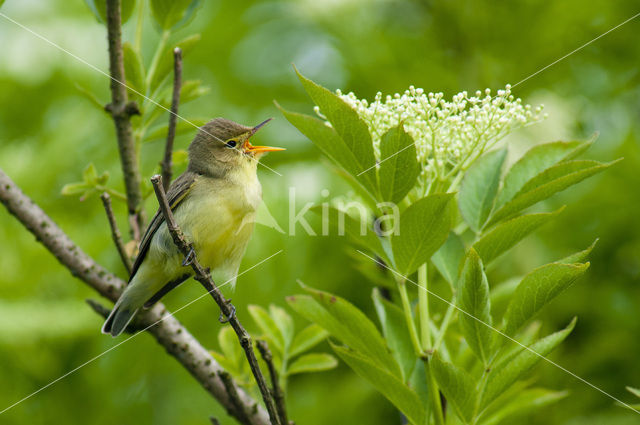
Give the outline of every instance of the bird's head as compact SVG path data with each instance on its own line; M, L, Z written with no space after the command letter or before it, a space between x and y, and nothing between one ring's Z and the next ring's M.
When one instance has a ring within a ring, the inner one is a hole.
M268 119L253 127L248 127L223 118L216 118L201 127L189 147L189 166L192 171L214 174L223 174L227 171L236 167L250 165L256 166L258 158L268 152L284 150L280 148L265 146L255 146L250 143L250 138L263 126L272 119Z

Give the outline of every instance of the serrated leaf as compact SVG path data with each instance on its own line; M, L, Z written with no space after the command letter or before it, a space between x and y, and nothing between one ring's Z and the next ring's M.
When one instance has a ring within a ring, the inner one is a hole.
M480 238L473 246L480 256L485 264L488 264L502 254L511 248L535 230L562 212L563 207L554 212L523 215L501 223Z
M327 338L329 334L325 329L316 324L311 324L295 335L289 350L289 356L294 357L299 354L310 349Z
M413 272L422 264L428 261L432 256L446 240L453 223L453 212L455 203L452 202L453 194L433 194L414 203L403 212L400 217L400 227L399 234L392 235L391 244L396 265L400 273L406 276Z
M450 232L448 237L444 244L434 254L431 259L437 269L447 282L453 286L457 284L460 266L465 253L465 247L460 237L454 232Z
M106 9L106 0L85 0L85 2L88 6L98 21L106 25L107 18ZM136 0L121 0L121 23L123 24L128 21L131 17L135 8Z
M505 177L503 187L497 198L496 207L500 207L513 198L522 188L528 181L548 168L566 159L573 157L582 152L592 144L593 140L583 142L579 141L563 142L555 142L538 145L533 147L524 154L510 169Z
M310 321L319 325L344 344L376 362L380 367L387 370L395 376L402 376L399 366L388 349L384 340L373 323L357 308L347 301L334 295L309 288L304 288L312 295L299 295L287 297L287 301L293 310Z
M130 92L136 96L145 95L146 91L145 78L145 70L140 55L138 54L130 43L126 42L123 45L124 62L125 72L125 78L128 86L134 89L138 93Z
M392 303L381 296L380 292L377 288L373 291L372 296L378 317L382 327L384 336L396 360L400 366L402 373L402 381L406 381L411 375L417 360L415 352L402 310Z
M170 29L186 22L196 10L200 3L200 0L151 0L150 4L152 13L154 19L161 29L166 30Z
M465 174L459 193L459 207L463 218L472 230L477 233L481 230L486 222L493 207L499 184L502 167L507 153L506 149L500 149L486 154L474 163Z
M520 211L541 201L548 198L554 194L567 188L595 174L604 170L616 162L602 163L596 161L584 160L576 160L561 163L551 167L534 177L524 184L521 190L508 202L493 214L490 220L489 224L494 224L503 219L511 217Z
M530 411L539 410L543 407L560 400L564 398L569 394L568 391L554 391L543 388L531 388L522 390L508 398L502 406L494 411L490 414L483 415L479 422L485 425L496 425L502 422L506 418L515 414L523 414Z
M572 331L576 322L575 317L568 326L562 330L547 336L530 345L527 350L524 348L506 364L503 367L491 369L487 378L487 382L481 397L481 410L492 402L497 397L528 372L542 357L546 356L554 350Z
M521 326L549 302L568 287L588 269L589 263L579 264L570 264L552 263L537 268L525 276L516 289L505 314L506 325L505 334L513 336Z
M494 332L491 328L491 314L488 281L484 272L482 261L476 252L472 247L467 255L458 286L458 306L464 313L459 314L460 329L472 352L482 361L485 366L489 364L493 354L492 344Z
M430 367L440 389L448 401L454 408L459 418L466 424L473 423L474 413L477 397L474 380L467 372L451 363L442 361L437 353L432 356L430 363Z
M292 362L287 371L287 375L291 375L301 373L325 371L336 367L338 363L335 357L326 353L309 353L301 356Z
M249 305L247 308L254 321L269 340L274 344L276 349L280 352L284 352L285 342L284 337L273 319L265 309L257 305Z
M283 338L284 344L284 350L287 350L291 343L293 339L294 331L294 324L292 319L290 315L283 309L273 304L269 306L269 312L271 317L278 328Z
M401 125L392 128L383 135L380 142L380 156L379 175L380 193L382 200L397 203L401 202L414 185L419 172L419 166L417 160L414 141Z
M398 377L391 374L382 368L375 362L359 353L331 343L333 349L343 361L361 377L370 383L405 415L411 424L421 424L425 423L425 412L421 402L416 393L404 384Z
M200 34L194 34L170 45L172 46L166 48L161 55L157 66L153 75L147 77L152 77L149 86L150 92L153 93L164 80L173 70L174 55L173 54L175 47L181 47L183 60L188 55L201 38Z
M571 264L572 263L579 263L583 262L588 259L591 252L597 243L599 239L596 239L589 247L584 250L577 252L557 261L559 263Z
M321 217L320 228L315 229L316 233L324 235L332 233L340 236L345 235L349 236L356 244L368 250L372 251L382 258L388 260L380 240L373 229L371 224L366 221L366 216L369 212L365 205L361 204L362 208L361 213L359 218L354 217L347 212L333 207L326 208L322 206L316 206L309 209Z
M296 73L307 93L332 125L344 145L353 155L356 167L352 174L374 197L377 193L376 164L371 137L367 126L354 109L334 93L310 80L305 77L295 69Z
M83 182L79 183L70 183L63 186L61 190L61 194L65 196L71 196L80 194L84 192L91 187Z

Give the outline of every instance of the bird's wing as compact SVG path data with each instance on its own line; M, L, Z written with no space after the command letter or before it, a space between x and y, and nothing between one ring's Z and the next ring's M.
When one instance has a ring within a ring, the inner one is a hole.
M189 192L198 177L197 173L185 172L178 177L171 185L167 193L167 199L172 211L174 211ZM153 237L160 226L165 221L162 212L158 209L151 221L146 231L141 240L139 252L133 265L131 275L129 281L133 278L144 259L149 249Z

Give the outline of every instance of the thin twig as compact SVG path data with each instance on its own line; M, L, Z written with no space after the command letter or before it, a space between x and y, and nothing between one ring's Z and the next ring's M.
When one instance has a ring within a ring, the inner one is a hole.
M219 371L218 376L223 383L227 391L230 401L231 406L233 406L234 412L229 412L229 414L232 414L236 417L242 422L246 421L245 417L247 413L244 411L244 407L239 397L236 385L228 372L224 371Z
M111 97L111 103L104 108L112 115L115 126L121 163L125 184L131 237L136 240L140 240L140 234L143 227L141 180L130 119L132 115L140 114L136 102L128 102L127 89L125 85L124 58L121 39L121 13L120 0L106 0L108 41Z
M103 296L115 302L127 284L97 263L72 241L42 209L20 190L14 182L0 168L0 202L35 236L37 240L45 246L72 275L79 278ZM225 408L229 409L229 399L224 385L217 374L222 368L211 355L189 331L165 309L162 303L158 303L153 308L139 312L137 326L146 327L155 324L147 330L168 353L172 356ZM266 411L244 391L238 390L241 399L251 421L244 423L250 425L268 425L270 421Z
M182 80L182 50L177 46L174 50L174 78L172 100L169 118L168 129L164 155L163 161L161 163L161 171L165 191L168 190L172 176L172 162L173 146L175 137Z
M246 356L252 372L262 396L272 424L276 425L280 424L274 403L263 375L259 367L252 345L252 341L248 333L240 323L231 304L222 294L208 272L199 262L192 243L188 241L175 221L162 184L162 176L156 174L151 179L159 205L174 243L189 262L195 274L195 279L201 283L219 306L222 314L228 321L236 333Z
M111 198L108 193L104 192L101 197L109 223L111 230L111 235L124 266L127 271L127 276L130 276L132 268L132 263L126 252L119 229L117 225L112 207Z
M273 357L266 341L262 340L257 340L257 347L260 352L263 359L268 367L272 384L273 395L277 411L281 424L287 425L289 424L286 411L286 402L284 393L280 385L278 374L273 362Z

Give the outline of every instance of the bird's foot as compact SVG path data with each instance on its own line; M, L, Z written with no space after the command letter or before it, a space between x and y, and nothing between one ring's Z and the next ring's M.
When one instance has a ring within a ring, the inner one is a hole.
M195 251L193 247L191 245L189 253L186 255L182 262L182 266L186 267L192 264L195 257Z
M220 312L219 321L221 323L227 323L232 319L235 317L236 310L235 306L231 303L231 299L225 301L225 303L229 306L231 311L230 312L229 316L225 316L222 311Z

